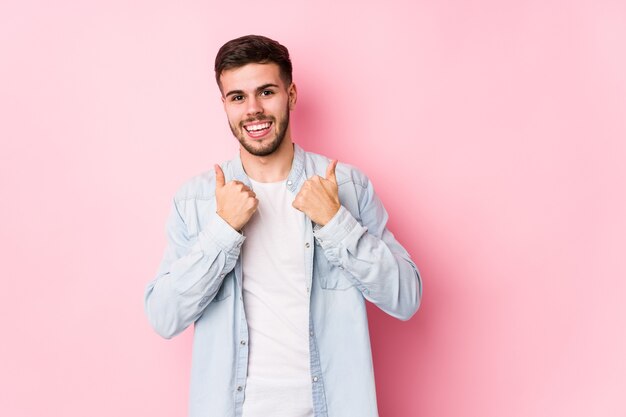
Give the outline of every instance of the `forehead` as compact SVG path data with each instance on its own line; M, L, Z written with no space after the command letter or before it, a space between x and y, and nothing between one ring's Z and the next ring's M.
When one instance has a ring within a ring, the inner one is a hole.
M251 63L240 67L223 71L220 77L222 88L225 93L232 90L240 90L245 91L250 90L254 90L260 86L268 84L275 84L284 87L284 83L280 76L280 69L278 65L274 63L258 64L260 63Z

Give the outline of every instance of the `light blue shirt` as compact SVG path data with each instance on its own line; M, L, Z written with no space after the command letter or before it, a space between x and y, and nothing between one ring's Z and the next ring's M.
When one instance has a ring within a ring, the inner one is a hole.
M317 227L305 216L305 231L302 242L305 248L305 268L310 297L309 328L310 369L315 417L378 417L365 299L370 301L387 313L402 320L408 320L417 310L421 302L422 284L418 270L408 254L386 227L388 216L367 177L353 167L339 163L336 172L341 209L324 227ZM191 376L189 417L240 417L245 394L248 353L248 329L242 298L242 270L240 251L245 237L233 229L216 213L214 171L209 171L190 180L176 193L167 226L168 244L156 278L146 286L145 307L149 322L162 337L170 338L195 324ZM306 179L315 175L324 176L329 160L322 156L306 152L294 144L294 159L286 185L295 197ZM236 179L252 187L238 157L221 165L227 181Z

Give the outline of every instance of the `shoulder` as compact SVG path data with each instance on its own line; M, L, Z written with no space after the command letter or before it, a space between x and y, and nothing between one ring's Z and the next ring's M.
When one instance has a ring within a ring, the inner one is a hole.
M369 178L359 169L352 165L339 161L335 171L337 179L337 182L339 186L351 184L359 188L365 189L369 186L370 182ZM325 176L327 167L330 163L332 159L322 155L310 152L305 152L306 159L310 169L316 174L323 177Z
M208 200L213 198L215 194L215 172L212 168L194 176L183 183L177 190L173 199L178 203L188 200ZM232 162L233 161L227 161L220 164L227 177L229 174Z
M209 199L214 196L215 186L215 174L213 170L208 170L197 175L184 182L177 190L174 198L177 203L183 202L187 200L198 199Z

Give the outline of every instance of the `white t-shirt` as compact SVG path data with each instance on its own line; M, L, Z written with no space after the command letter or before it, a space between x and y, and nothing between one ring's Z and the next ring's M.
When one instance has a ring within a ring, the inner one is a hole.
M304 214L292 207L294 196L288 189L285 181L274 183L259 183L252 180L252 186L259 202L256 212L244 228L245 239L242 250L244 306L249 328L249 356L248 371L243 408L243 417L313 417L309 346L309 297L304 266L305 244L303 237Z

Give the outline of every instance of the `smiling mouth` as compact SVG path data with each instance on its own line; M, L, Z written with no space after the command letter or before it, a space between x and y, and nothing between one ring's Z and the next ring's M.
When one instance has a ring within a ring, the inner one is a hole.
M260 123L252 124L245 126L244 127L245 130L252 133L253 132L261 132L261 131L269 129L272 123L270 122L263 122L265 123Z
M258 122L245 125L243 127L249 135L255 138L261 137L268 133L273 123L269 121L265 122Z

